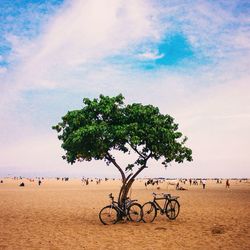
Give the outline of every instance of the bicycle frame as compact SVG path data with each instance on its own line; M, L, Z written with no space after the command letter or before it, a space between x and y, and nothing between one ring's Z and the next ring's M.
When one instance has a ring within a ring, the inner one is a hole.
M166 216L171 220L175 220L178 215L180 210L180 206L178 201L176 200L180 197L176 196L171 196L171 194L164 193L160 194L152 193L153 195L153 200L147 202L142 206L143 216L142 220L145 222L153 222L157 215L157 210L159 210L161 215L166 214ZM164 204L159 203L157 202L161 200L164 200ZM159 196L157 198L157 195L161 195Z
M126 210L119 207L117 202L113 201L111 204L111 206L115 208L117 211L123 215L126 215Z
M118 203L119 202L114 201L114 197L112 196L112 192L109 196L111 199L111 206L115 208L115 210L116 208L118 212L121 213L122 216L126 216L128 215L127 208L134 202L138 200L130 200L128 197L125 201L123 205L123 207L120 207Z
M160 197L158 198L154 197L153 202L157 210L159 210L161 214L164 214L166 210L166 207L168 202L168 198L166 197ZM159 200L165 200L165 202L163 208L162 208L158 202L156 201Z
M164 214L166 211L167 206L168 202L170 202L172 200L176 200L180 197L176 196L172 196L169 194L165 194L163 193L159 195L164 195L162 196L157 198L157 194L158 196L159 194L153 193L154 198L152 202L155 206L157 210L159 210L161 214ZM165 202L163 207L163 209L157 201L158 200L165 200Z
M99 213L99 218L101 222L105 225L114 224L121 220L126 221L128 220L134 222L140 222L142 219L142 207L139 203L135 202L138 200L132 200L128 197L121 205L116 201L115 201L113 196L112 193L108 195L111 200L110 205L103 207Z

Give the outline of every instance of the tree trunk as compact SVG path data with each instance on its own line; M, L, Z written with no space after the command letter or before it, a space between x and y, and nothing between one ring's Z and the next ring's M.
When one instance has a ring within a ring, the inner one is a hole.
M135 179L144 168L146 168L146 165L145 165L141 167L135 174L131 176L131 173L125 180L125 181L122 186L120 190L118 201L119 206L124 207L125 203L126 200L130 189L132 185L135 180Z
M118 202L119 206L122 206L124 202L123 201L122 197L123 197L124 190L126 189L126 184L130 177L131 177L132 173L128 175L125 179L122 184L122 186L120 190L118 198Z
M135 179L141 171L147 167L146 165L147 161L151 155L151 154L146 158L144 159L145 161L143 166L137 170L137 171L134 175L130 174L126 177L125 174L121 168L117 163L113 157L109 152L107 152L106 159L110 162L114 164L114 165L119 171L121 175L122 179L122 186L119 193L118 199L118 203L119 207L124 208L125 206L125 202L127 198L128 193Z

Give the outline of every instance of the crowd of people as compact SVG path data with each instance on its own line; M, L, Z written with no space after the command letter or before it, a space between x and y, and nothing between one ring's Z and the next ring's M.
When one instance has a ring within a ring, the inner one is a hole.
M183 178L175 180L162 178L149 178L145 179L141 178L140 181L144 181L144 185L146 188L151 187L155 187L158 189L160 189L159 185L167 182L168 185L175 185L175 189L178 190L188 190L186 183L188 183L190 187L191 186L197 186L201 185L202 189L206 189L207 185L207 179L195 178L194 179L190 178L189 179ZM24 188L25 184L24 180L27 182L37 182L38 186L41 186L45 179L44 177L29 178L19 177L13 177L12 179L19 181L20 179L19 186ZM81 180L82 185L87 186L91 183L95 183L97 185L101 184L102 181L106 181L110 180L107 178L101 179L103 178L88 178L82 177ZM58 181L62 181L66 182L70 180L69 177L56 177L55 179ZM224 180L220 178L215 178L217 179L208 179L214 181L218 184L223 184ZM230 189L230 179L225 179L225 185L226 189ZM0 180L0 184L2 184L4 180ZM239 179L240 183L243 180ZM113 177L111 180L115 180Z
M174 180L172 180L160 178L152 179L154 178L148 178L144 183L144 184L146 188L151 185L153 187L154 185L158 186L159 184L160 183L164 183L166 180L169 185L175 185L175 189L178 190L188 190L186 183L189 183L189 186L199 186L199 185L203 188L201 189L206 189L207 183L207 179L203 178L196 178L192 179L192 178L187 179L185 178ZM230 183L229 179L226 179L225 181L225 185L228 190L230 187ZM217 184L222 184L222 179L208 179L211 180L216 181ZM156 188L158 189L160 187Z

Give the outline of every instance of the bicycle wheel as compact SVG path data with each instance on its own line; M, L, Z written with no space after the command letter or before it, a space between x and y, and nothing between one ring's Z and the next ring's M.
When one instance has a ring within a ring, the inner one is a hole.
M130 221L135 222L140 222L142 218L142 206L138 203L132 203L128 208L128 216Z
M146 202L142 207L143 218L142 219L145 223L149 223L153 222L157 214L157 210L153 202Z
M177 219L176 218L178 215L180 210L180 206L178 201L176 200L171 200L169 201L168 202L166 208L166 216L171 220Z
M101 211L99 213L99 218L101 222L105 225L109 225L114 224L118 221L118 212L114 206L108 205L110 206L107 206L101 209Z

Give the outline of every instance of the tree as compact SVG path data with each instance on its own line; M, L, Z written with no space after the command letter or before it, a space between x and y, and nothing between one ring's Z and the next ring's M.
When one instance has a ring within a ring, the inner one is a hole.
M143 105L139 103L124 105L124 98L121 94L114 97L100 95L99 99L95 99L91 100L87 98L82 99L84 104L83 109L70 111L62 117L62 121L52 127L59 133L58 137L62 142L62 147L66 152L63 157L67 162L72 164L78 161L104 160L107 165L113 164L117 168L121 175L122 181L122 186L120 190L118 201L122 206L136 177L147 167L147 163L149 159L161 160L163 165L166 166L173 161L181 163L185 160L192 161L192 150L184 146L188 137L183 137L182 133L178 131L178 126L171 116L161 114L158 108L151 105ZM135 161L127 165L125 169L120 166L113 155L115 149L128 155L132 150L137 156Z

